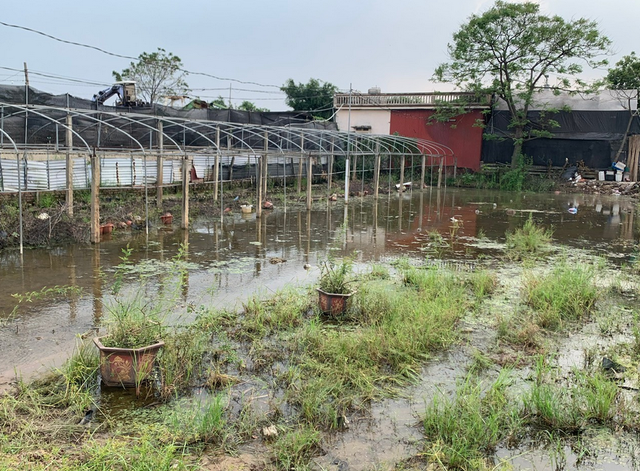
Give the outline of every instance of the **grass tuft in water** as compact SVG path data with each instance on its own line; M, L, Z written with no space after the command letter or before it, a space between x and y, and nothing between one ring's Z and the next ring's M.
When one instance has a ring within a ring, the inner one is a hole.
M536 225L531 216L530 216L523 226L517 229L513 232L507 232L506 237L506 246L507 256L513 260L520 260L541 255L549 250L552 237L553 231Z
M302 324L304 314L312 309L309 289L291 288L286 288L277 292L273 296L266 300L256 295L243 304L244 318L242 322L243 330L246 335L256 338L275 332L294 329Z
M458 387L453 398L449 398L443 394L436 396L432 403L428 405L422 423L429 442L424 453L429 461L439 463L447 469L477 469L493 452L499 443L515 433L520 426L519 412L512 404L507 396L508 374L503 370L497 380L485 390L475 376L468 376Z

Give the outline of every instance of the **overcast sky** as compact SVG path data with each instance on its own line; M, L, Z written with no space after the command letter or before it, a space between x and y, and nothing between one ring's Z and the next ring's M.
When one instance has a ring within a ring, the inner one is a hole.
M92 45L117 54L136 57L143 52L151 52L161 47L181 58L185 69L248 82L280 86L290 77L297 82L306 82L312 77L331 82L347 92L349 86L364 92L376 85L384 92L405 92L449 90L448 85L431 83L430 79L436 66L447 60L446 48L456 30L474 13L481 13L494 3L487 0L324 0L320 1L298 0L136 0L120 2L30 0L13 3L0 14L0 21L30 28L70 41ZM130 61L88 49L61 43L27 31L0 26L0 67L18 69L14 71L0 69L0 84L24 84L23 63L27 61L32 86L51 93L68 93L87 99L112 82L111 71L124 69ZM540 0L542 13L559 15L568 20L583 17L597 21L602 32L614 42L610 64L634 50L640 54L640 0ZM278 88L220 80L192 75L187 78L193 94L209 101L221 95L228 99L231 84L231 99L236 105L246 99L272 110L287 109ZM36 76L35 72L62 76L79 82ZM583 74L587 78L596 78L607 73L603 70Z

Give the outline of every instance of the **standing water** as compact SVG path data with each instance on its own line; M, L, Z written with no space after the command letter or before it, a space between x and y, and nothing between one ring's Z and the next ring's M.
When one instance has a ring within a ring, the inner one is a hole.
M636 229L634 201L618 196L535 194L518 194L471 190L433 190L382 196L377 202L370 198L354 199L346 206L340 202L322 202L311 210L275 208L256 220L255 214L235 214L213 221L204 217L193 222L190 231L161 227L147 235L128 232L117 233L99 245L26 250L22 265L17 251L0 252L0 346L0 389L15 379L16 372L27 377L59 364L71 353L77 334L92 335L103 314L103 300L108 296L111 276L127 245L133 249L130 260L140 271L154 277L161 273L162 261L175 256L183 244L188 244L189 275L182 294L184 305L208 304L231 307L256 292L273 292L286 285L312 283L318 275L317 265L333 250L337 255L356 253L359 262L381 261L404 256L419 258L427 257L472 263L479 255L500 255L506 232L519 228L530 215L536 223L553 229L555 244L592 249L593 253L624 262L633 252ZM54 287L74 287L80 289L71 291Z

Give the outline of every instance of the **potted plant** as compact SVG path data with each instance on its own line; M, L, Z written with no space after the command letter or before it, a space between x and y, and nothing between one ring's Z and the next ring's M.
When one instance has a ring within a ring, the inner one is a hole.
M152 301L146 300L142 291L131 296L120 299L116 298L107 308L108 314L103 324L107 330L107 335L92 339L100 352L100 371L103 382L108 386L136 387L136 393L140 392L140 386L151 374L157 353L164 345L163 338L165 327L164 323Z
M341 314L345 312L348 306L348 300L355 293L350 284L354 281L352 273L352 260L348 257L342 259L341 263L336 263L332 258L321 263L321 273L317 290L319 294L319 306L323 313L333 315Z
M166 331L165 318L170 309L170 303L162 296L150 293L147 285L142 280L123 291L124 273L133 266L128 263L131 250L127 247L123 252L122 263L117 267L112 290L114 296L105 306L107 314L101 325L106 328L107 334L93 339L100 353L100 371L103 383L110 386L135 387L138 395L142 383L150 377L158 351L164 346L163 338Z
M167 212L160 216L160 217L163 224L168 225L172 224L173 215L169 212Z

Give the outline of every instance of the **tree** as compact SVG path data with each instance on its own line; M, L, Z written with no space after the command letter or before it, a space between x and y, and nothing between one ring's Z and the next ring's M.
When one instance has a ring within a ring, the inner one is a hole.
M510 137L513 141L512 168L516 166L522 150L523 141L539 137L552 137L548 129L533 127L527 117L537 92L546 82L549 75L556 75L559 83L551 88L558 93L573 86L575 90L586 90L588 85L576 77L582 72L582 62L592 67L606 66L607 61L598 59L602 55L607 54L611 41L599 32L595 22L585 19L566 21L560 17L541 15L537 3L510 3L498 0L492 8L480 15L474 15L453 35L453 42L447 46L451 62L440 65L434 73L435 79L456 84L460 88L478 93L489 92L505 101L510 114ZM555 126L551 120L546 125Z
M159 47L156 52L139 54L137 63L131 62L129 66L120 72L113 71L112 74L116 81L131 80L136 82L136 93L138 97L150 103L155 103L161 96L177 96L186 95L189 89L185 79L187 73L182 70L182 62L179 57L167 52Z
M287 80L281 89L287 96L285 103L296 111L310 111L315 115L327 119L333 114L333 97L338 88L334 85L328 82L322 82L316 79L311 78L307 84L300 83L296 84L291 78Z
M252 102L245 100L238 107L239 110L241 110L253 112L269 112L270 110L265 108L261 108L256 105Z
M617 62L614 68L609 69L606 79L610 88L616 90L640 90L640 57L636 56L635 52L631 52L631 54L623 57L620 61Z
M630 55L624 56L621 60L617 62L614 68L609 69L606 79L609 88L616 90L623 90L628 93L625 97L628 102L628 107L630 115L626 131L620 146L616 154L615 160L617 161L626 143L628 134L635 116L639 116L637 107L640 96L640 58L636 56L634 51ZM631 103L635 99L635 111Z

